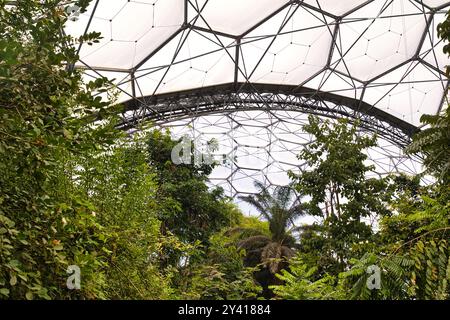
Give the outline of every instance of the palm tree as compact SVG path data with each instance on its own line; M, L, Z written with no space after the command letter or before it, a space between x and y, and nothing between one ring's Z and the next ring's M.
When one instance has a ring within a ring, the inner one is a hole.
M300 201L300 197L296 195L293 189L288 186L276 187L272 194L259 182L255 182L255 186L259 189L259 193L252 195L238 197L256 208L263 218L268 221L269 225L270 237L254 230L250 230L242 228L235 228L229 231L231 233L240 233L240 239L237 244L238 247L246 250L245 264L250 267L261 265L262 269L255 274L255 278L265 290L267 295L271 296L271 292L267 289L269 285L280 284L278 279L275 275L288 266L288 261L295 253L296 242L291 232L295 229L295 219L302 215L306 214L304 206Z

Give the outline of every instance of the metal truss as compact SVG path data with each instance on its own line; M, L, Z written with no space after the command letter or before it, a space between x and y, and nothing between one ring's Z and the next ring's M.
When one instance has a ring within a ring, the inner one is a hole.
M315 5L299 0L288 1L282 6L258 21L251 27L240 34L234 34L216 30L204 16L204 11L211 0L199 1L184 0L184 20L177 31L165 40L160 45L130 68L116 68L91 65L83 61L76 67L88 70L96 76L101 76L108 72L120 73L124 76L117 82L117 87L128 98L127 109L139 107L143 109L134 113L134 118L126 117L127 124L138 123L140 119L164 118L163 114L186 111L186 115L195 115L190 107L185 107L186 101L179 101L179 107L175 108L171 105L176 102L173 97L185 95L185 91L171 95L172 101L167 100L167 95L158 93L167 79L171 69L181 64L221 51L234 63L233 81L234 99L228 84L223 86L208 86L191 90L197 97L200 92L206 92L205 99L216 99L224 101L229 97L232 101L239 97L242 101L242 95L252 95L251 103L259 105L263 104L267 107L279 104L279 99L272 100L262 97L268 93L279 94L277 86L262 86L253 79L256 71L264 65L274 43L279 37L320 28L326 29L330 36L330 43L327 60L322 68L294 86L282 84L282 95L287 95L286 102L291 98L298 104L299 93L308 92L306 109L311 110L310 99L324 103L327 99L322 98L324 92L340 95L342 89L323 89L332 76L337 77L348 84L346 91L355 90L355 100L360 100L360 108L346 105L354 110L360 111L362 115L371 109L369 115L378 114L372 122L385 121L408 136L417 130L398 117L397 122L390 113L379 110L378 103L387 98L402 84L406 84L416 68L423 67L435 74L435 78L417 81L422 83L437 82L441 84L443 93L448 84L448 80L439 65L436 50L440 42L434 43L436 23L434 18L437 13L444 13L450 1L433 8L424 1L409 1L416 9L416 13L408 13L408 16L422 16L426 23L415 53L387 69L367 79L359 79L348 66L347 57L358 42L362 41L370 26L364 29L353 43L342 43L343 32L342 27L370 19L371 24L377 19L397 19L395 12L389 13L394 2L386 1L379 11L374 13L372 18L362 17L358 19L351 15L376 1L364 1L339 16L321 7L319 2ZM188 59L179 59L179 53L193 35L202 36L216 47L212 50L207 50L199 56L192 56ZM318 23L302 29L285 29L300 9L315 17ZM249 66L244 56L245 48L264 40L270 40L256 64ZM147 63L167 45L176 40L176 47L172 57L168 59L167 64L149 67ZM270 34L254 36L251 33L278 15L282 15L281 24ZM370 107L363 101L366 90L383 86L390 88ZM142 86L141 81L159 71L164 71L151 93ZM383 77L400 70L404 75L395 83L383 81ZM99 3L106 0L96 0L91 11L85 33L88 32ZM320 82L316 88L308 89L307 83L320 76ZM221 99L213 92L222 89L227 90L228 97ZM167 110L162 110L160 105L153 105L155 101L165 101L170 105ZM157 112L163 112L158 116L149 114L148 110L156 107ZM432 48L425 50L424 44L427 40L432 42ZM330 113L337 108L328 106L322 108ZM231 43L225 44L223 39L230 39ZM380 127L376 125L372 130L376 131ZM116 41L111 33L111 41ZM301 44L309 47L313 44ZM132 87L125 91L123 87ZM423 57L432 56L431 60ZM444 93L441 100L446 99ZM114 18L109 23L114 24Z
M404 156L401 150L420 128L419 117L425 113L438 113L446 100L445 93L449 83L442 67L441 49L442 43L436 36L437 23L450 6L450 2L422 0L372 0L355 2L344 13L323 5L332 1L314 1L292 0L255 19L249 28L237 31L232 28L224 28L209 19L207 10L214 0L172 0L183 6L184 14L177 28L164 39L155 39L159 44L143 55L136 55L142 38L121 38L112 31L101 46L88 54L83 55L83 46L78 48L82 60L74 67L84 69L88 77L114 77L124 106L120 128L126 130L138 129L145 121L156 127L170 127L179 133L188 131L198 136L224 123L226 128L219 136L236 144L240 148L253 146L235 139L236 132L247 126L256 127L248 121L262 122L261 129L268 138L261 148L267 163L261 168L248 168L233 160L229 175L215 179L219 186L224 180L230 195L247 192L234 186L241 175L272 185L276 185L270 177L274 164L286 165L290 169L301 168L302 164L292 161L283 164L283 160L272 157L271 152L282 145L285 152L297 152L301 150L278 137L272 126L285 126L286 131L298 129L289 133L301 142L298 148L311 141L300 132L307 119L305 115L312 114L331 119L348 118L351 122L358 121L363 132L376 133L381 141L371 160L385 172L419 172L420 168L418 161ZM117 43L128 46L127 52L134 51L129 64L119 65L109 64L107 58L102 65L89 61L94 55ZM410 44L403 33L390 27L400 20L404 23L408 18L423 24L413 48L405 49ZM214 82L207 77L215 71L216 65L204 66L202 60L221 53L220 61L229 61L227 80ZM153 7L153 15L158 13L158 1L151 2L128 1L108 22L111 31L125 27L113 23L126 7L134 5ZM84 32L95 30L95 19L99 5L107 0L96 0L88 14L88 22ZM189 49L193 37L201 39L210 45L192 55ZM389 52L374 55L370 46L391 45L398 42ZM310 64L309 57L324 52L324 56L319 65ZM361 73L355 59L363 65L375 65L367 75ZM289 69L281 68L285 55L295 56ZM304 42L295 38L296 35L306 35L319 31L318 35ZM309 25L297 27L294 21L302 21L306 16L315 21ZM357 15L371 6L377 10L366 15ZM276 49L281 39L288 39L285 47ZM377 24L380 32L374 35L372 27ZM438 102L430 100L439 91ZM263 31L269 22L272 31ZM249 140L253 134L249 131L246 136ZM347 1L342 1L342 7L348 6ZM163 52L166 57L156 59ZM354 36L355 24L359 28ZM246 188L252 189L247 180ZM156 24L153 16L150 24ZM279 172L287 172L285 166ZM264 117L265 121L253 119ZM251 54L256 47L257 53ZM320 42L322 36L326 41Z
M124 103L125 107L122 117L123 121L118 127L122 129L130 129L147 120L156 125L162 125L186 118L196 118L202 116L219 113L224 114L239 111L261 110L266 111L294 111L317 115L330 118L348 118L351 122L358 120L361 127L378 134L390 140L399 146L404 146L408 144L412 134L418 131L416 127L406 122L396 118L359 100L305 88L295 88L291 86L254 84L250 86L239 83L240 91L235 91L236 83L228 84L156 96L142 97L142 101L130 100Z

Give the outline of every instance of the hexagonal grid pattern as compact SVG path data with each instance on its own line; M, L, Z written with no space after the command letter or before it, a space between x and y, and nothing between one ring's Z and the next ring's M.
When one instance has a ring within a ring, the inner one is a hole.
M159 126L195 125L194 134L212 135L208 131L227 129L227 133L216 133L223 139L239 146L236 156L239 160L248 155L257 157L245 165L236 161L229 176L223 173L211 178L219 184L227 184L230 195L244 192L252 187L247 178L273 184L281 183L283 171L302 165L292 157L307 140L300 132L308 113L330 118L360 119L361 129L380 134L379 151L368 151L382 171L417 171L417 163L401 155L400 149L420 127L420 115L438 113L446 101L445 91L449 83L443 70L448 58L442 53L443 42L436 36L436 27L450 7L450 1L430 0L296 0L140 0L95 0L78 21L67 25L66 32L76 36L89 31L101 31L104 37L99 44L92 46L80 45L80 60L75 67L84 69L87 79L103 76L112 78L120 91L119 101L125 104L121 128L129 129L144 121L150 121ZM290 137L286 140L280 137L282 127ZM253 121L264 123L262 127L255 125ZM246 181L241 189L239 181Z
M307 165L297 158L304 146L314 141L312 137L303 131L303 126L308 123L308 115L302 112L294 111L277 111L249 110L232 112L224 114L214 114L174 121L160 126L170 128L172 135L177 138L187 135L195 141L200 152L211 138L218 142L218 149L214 154L214 158L220 165L214 169L210 177L211 184L222 187L228 196L233 196L258 192L254 186L254 181L260 182L270 188L276 186L289 184L290 180L287 173L289 170L297 174L308 169ZM375 166L375 170L368 175L381 177L394 172L410 174L416 174L422 170L419 159L405 156L400 147L384 137L379 137L377 146L366 150L368 158L367 163ZM367 130L362 129L358 134L367 135Z

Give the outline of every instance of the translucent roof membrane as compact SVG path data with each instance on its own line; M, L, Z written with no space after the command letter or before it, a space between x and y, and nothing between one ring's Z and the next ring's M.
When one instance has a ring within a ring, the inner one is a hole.
M123 93L120 99L127 100L135 96L148 96L233 82L293 85L337 94L361 100L415 126L420 125L420 116L425 113L437 113L442 104L444 90L448 80L442 71L447 59L442 52L442 43L437 37L435 28L449 8L450 1L428 0L359 1L313 0L297 1L277 0L138 0L94 0L86 11L80 15L78 21L68 21L66 31L75 36L83 34L85 30L101 32L103 38L98 44L81 46L79 67L95 70L96 76L103 75L115 79Z
M196 127L192 134L222 137L224 154L235 151L237 159L249 158L248 164L233 162L232 167L221 166L212 174L212 180L227 185L231 194L248 191L252 184L247 179L263 180L272 185L286 183L286 170L302 167L295 158L306 139L300 133L308 112L330 117L364 118L364 127L380 133L380 149L370 151L370 157L381 171L417 171L417 164L403 156L398 146L404 144L404 134L408 136L419 127L422 114L437 114L445 101L444 91L449 82L443 70L449 59L442 53L443 43L437 36L436 28L450 8L450 1L430 0L307 0L301 1L272 0L94 0L78 20L67 22L66 32L77 37L87 31L101 31L103 38L98 44L80 46L80 60L75 67L84 68L87 79L105 76L114 80L121 93L119 100L125 103L124 121L132 126L140 118L176 128ZM234 151L233 143L246 147Z

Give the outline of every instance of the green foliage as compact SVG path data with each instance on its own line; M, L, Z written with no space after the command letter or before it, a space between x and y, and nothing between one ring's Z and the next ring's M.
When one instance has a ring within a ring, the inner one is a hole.
M345 272L340 275L346 285L352 284L352 299L417 299L421 300L425 299L444 300L450 298L450 291L448 285L450 278L450 253L447 240L441 240L437 242L433 240L425 241L419 240L409 248L384 257L379 257L372 253L368 253L360 259L353 261L354 265L349 271ZM366 271L370 265L375 265L379 267L381 272L381 280L380 289L376 289L370 290L366 284L370 274Z
M450 56L450 43L449 45L450 39L450 11L448 11L446 15L446 19L441 23L439 23L437 27L437 31L438 37L442 39L446 43L443 48L443 52ZM447 76L450 75L450 70L448 66L447 69Z
M356 124L350 126L347 120L340 120L333 125L328 121L321 123L318 117L309 116L309 124L304 127L305 131L315 137L315 141L305 147L299 156L311 169L298 175L290 174L294 181L294 185L300 193L312 197L305 205L309 213L324 219L321 224L307 228L308 235L302 243L302 247L321 251L321 260L323 272L337 273L345 270L349 259L367 249L366 242L374 240L371 226L364 222L363 218L376 218L389 213L383 201L383 194L386 187L385 181L381 179L367 178L367 174L374 169L364 163L368 156L362 151L376 144L376 136L370 137L358 133ZM309 238L315 243L307 244Z
M185 288L185 292L180 297L188 299L227 300L239 300L256 298L262 289L254 281L253 274L256 269L244 266L243 259L245 252L234 245L232 239L226 236L225 232L219 232L211 237L210 241L210 245L206 251L206 257L195 262L183 275L190 274L183 279L189 279L180 287Z
M413 264L413 260L407 257L401 256L396 256L385 258L379 258L376 254L369 252L359 259L352 259L353 265L351 269L339 275L345 288L352 293L348 298L361 300L386 299L404 299L406 296L408 277L408 270ZM375 266L379 268L380 272L380 288L371 289L367 284L369 277L374 274L368 271L370 266Z
M0 214L1 221L0 234L0 289L4 297L17 299L50 298L88 298L101 297L104 280L102 269L105 265L103 253L106 237L102 227L92 215L94 205L87 199L65 191L71 183L66 171L65 160L74 155L103 148L112 142L116 134L108 117L110 102L94 96L93 92L105 92L108 88L107 80L103 79L83 84L80 71L71 72L67 66L77 60L75 45L78 41L61 33L66 17L60 6L61 1L38 1L24 0L11 7L5 7L5 1L0 1ZM65 289L66 267L75 263L82 269L84 284L79 292L73 292ZM104 123L95 127L87 126L87 117L102 114L106 117ZM95 39L95 35L89 35L84 38ZM70 220L71 224L65 224L63 220Z
M255 185L259 190L258 194L240 197L240 199L255 207L268 223L269 234L263 230L252 229L240 227L232 229L228 232L240 234L240 238L237 243L238 247L246 250L245 264L250 267L262 267L255 274L255 278L263 288L265 297L271 297L272 293L269 286L275 284L279 284L279 279L274 275L288 266L289 259L294 255L295 239L292 235L292 229L295 219L300 216L306 214L304 207L300 200L300 197L296 196L294 191L290 186L276 187L271 194L262 184L257 182Z
M424 163L427 168L426 172L432 174L440 181L448 185L450 181L450 108L446 107L444 111L437 115L424 115L420 118L422 123L428 126L428 127L414 136L411 144L406 148L406 152L410 154L421 154L424 158Z
M209 191L206 181L215 164L204 164L196 165L193 160L191 164L174 164L171 159L172 149L182 140L173 140L168 132L154 130L147 137L150 164L156 169L156 179L158 186L156 197L159 205L159 218L162 222L163 233L166 229L179 237L182 241L193 242L197 240L206 243L211 235L226 226L230 226L237 218L236 211L226 205L227 200L223 195L223 190L219 188ZM193 159L195 150L191 147Z
M155 195L157 187L153 170L147 162L148 157L143 140L138 139L132 140L125 138L117 140L117 146L107 152L99 152L84 158L77 157L73 163L73 174L76 178L73 193L78 192L90 200L96 207L96 218L108 234L108 254L107 267L104 272L107 280L105 287L105 296L110 299L162 299L170 297L173 291L170 289L171 271L160 270L158 258L161 254L161 244L166 243L174 247L179 244L176 238L165 237L160 234L160 222L157 218Z
M359 299L449 299L448 284L449 278L449 249L447 240L450 235L448 200L448 188L444 186L419 187L417 181L401 177L396 179L398 197L390 204L396 213L389 217L384 217L380 223L380 231L381 245L377 250L373 250L360 259L352 261L354 265L349 271L341 275L347 286L352 283L353 293L352 298ZM377 265L382 273L381 290L370 290L364 285L368 276L365 271L369 265Z
M293 300L333 300L343 298L343 294L335 284L337 282L336 278L330 275L326 275L318 280L314 280L314 276L317 271L317 267L308 267L308 265L303 262L300 256L297 256L290 260L289 270L282 270L281 274L277 274L278 278L283 281L284 285L272 286L272 288L278 299Z
M411 280L410 295L418 299L432 299L441 300L450 299L450 289L449 285L450 277L450 248L447 241L442 239L437 242L433 240L427 241L419 241L410 249L409 253L414 262L414 268L411 274Z

